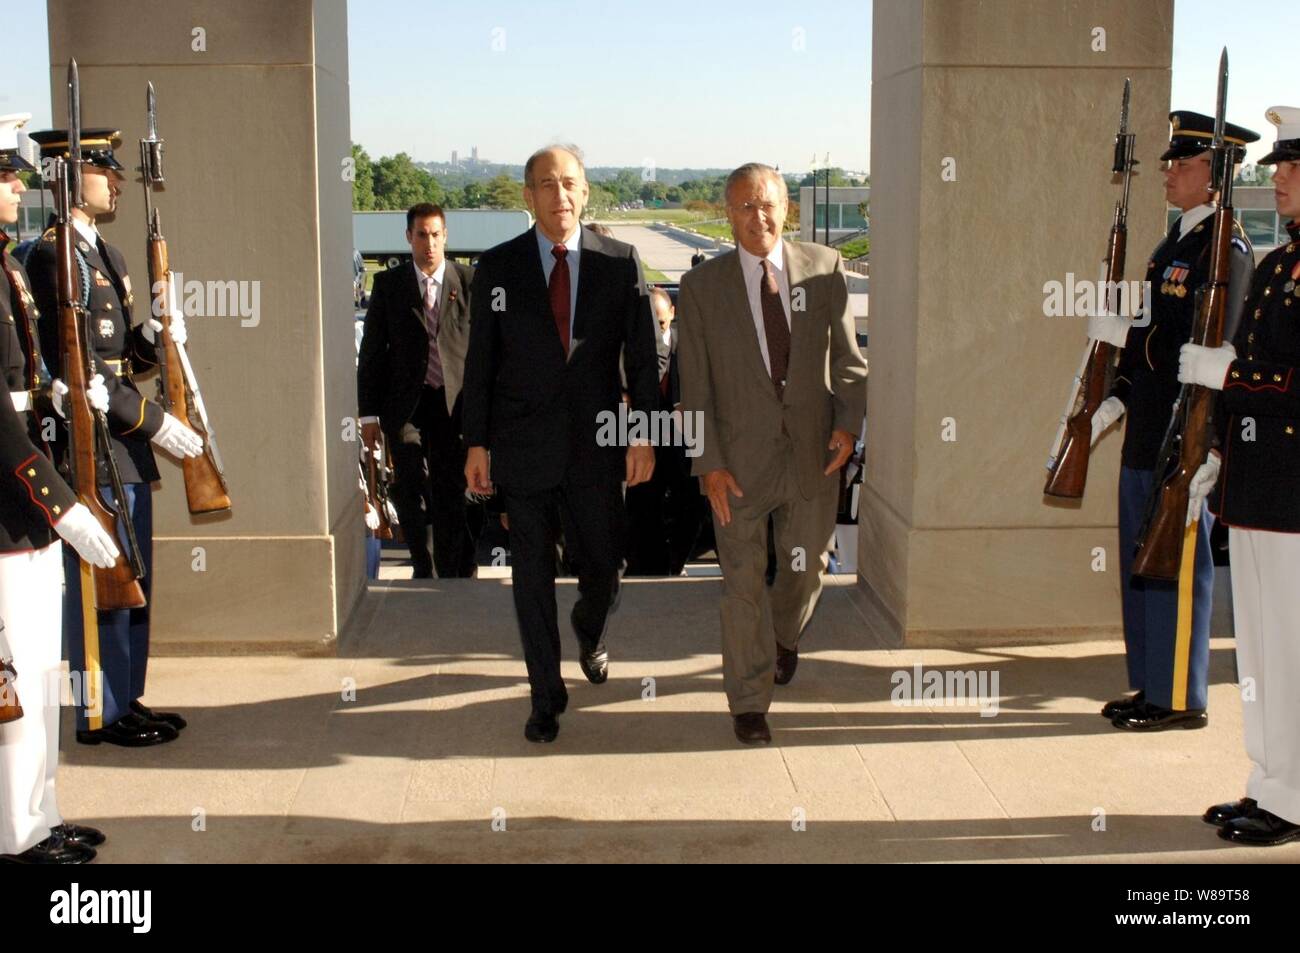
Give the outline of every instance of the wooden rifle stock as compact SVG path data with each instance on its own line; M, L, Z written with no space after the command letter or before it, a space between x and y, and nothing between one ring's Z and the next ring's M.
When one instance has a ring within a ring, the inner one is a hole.
M73 487L79 499L94 515L106 532L118 541L117 519L130 519L109 505L100 494L97 473L97 431L103 432L97 425L97 411L91 406L87 394L91 373L88 363L88 352L74 272L72 223L58 225L56 236L60 342L63 356L63 379L69 390L65 402L71 439L69 458ZM95 607L101 611L144 607L146 602L136 571L126 553L122 553L110 569L92 568ZM105 445L104 452L112 454L111 447Z
M177 346L171 334L171 292L167 243L152 227L148 242L148 258L153 314L158 316L163 328L158 341L160 382L160 400L164 409L204 439L204 450L198 457L181 460L188 507L191 514L220 512L232 508L224 478L213 457L209 434L197 414L191 413L192 387L186 375Z
M386 453L382 435L376 441L375 451L367 450L366 480L368 503L377 512L379 519L379 527L373 532L376 538L386 541L392 540L394 535L391 521L388 514L387 504L388 500L386 475L387 471L387 461L385 456L383 465L377 462L377 457Z
M1068 418L1061 446L1052 465L1043 491L1045 495L1069 499L1078 499L1084 496L1092 441L1092 419L1107 396L1117 349L1106 341L1092 341L1075 396L1074 410ZM1127 225L1117 220L1111 229L1104 292L1108 300L1107 308L1114 314L1117 300L1109 300L1123 279L1126 254Z

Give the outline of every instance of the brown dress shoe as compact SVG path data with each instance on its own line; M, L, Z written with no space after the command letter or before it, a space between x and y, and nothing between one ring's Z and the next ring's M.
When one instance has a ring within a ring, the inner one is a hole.
M778 642L775 672L775 685L787 685L794 677L798 662L798 652L797 648L793 650L784 649Z
M737 739L746 744L767 744L771 742L771 733L766 721L765 714L760 712L753 712L734 715L734 728Z

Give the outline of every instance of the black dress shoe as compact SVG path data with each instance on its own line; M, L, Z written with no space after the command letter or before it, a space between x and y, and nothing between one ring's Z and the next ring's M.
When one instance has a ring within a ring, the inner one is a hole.
M60 835L67 841L89 847L98 847L106 841L106 837L100 830L87 826L65 823L52 828L52 834Z
M1233 820L1248 815L1257 809L1257 802L1253 799L1246 796L1237 801L1215 805L1205 812L1202 818L1205 823L1220 827Z
M179 713L156 711L137 700L130 703L130 707L132 711L148 721L163 722L171 726L179 732L187 726L187 722Z
M1219 828L1218 836L1231 842L1256 846L1277 846L1300 838L1300 824L1293 823L1258 807L1248 815L1235 818Z
M787 685L794 677L798 662L798 650L788 650L778 644L775 671L775 685Z
M1105 704L1101 710L1101 715L1108 720L1112 720L1117 716L1128 712L1145 703L1145 696L1143 691L1139 691L1135 694L1125 698L1112 701Z
M771 742L771 734L764 713L757 712L739 714L734 716L734 728L737 739L746 744L767 744Z
M76 741L81 744L92 745L108 743L126 747L145 747L173 741L178 737L178 732L170 725L163 722L149 721L136 714L130 714L103 728L94 730L77 730Z
M592 650L580 649L579 656L580 666L588 681L594 684L603 684L608 679L609 654L603 641Z
M1159 731L1173 728L1192 729L1205 728L1208 724L1208 717L1204 709L1174 710L1162 708L1146 702L1115 717L1111 723L1117 728L1135 731Z
M21 853L0 855L0 863L45 865L60 864L84 864L96 857L96 852L92 847L68 839L59 833L56 827L49 837Z
M553 742L557 737L559 728L558 719L554 714L542 713L534 710L526 723L524 734L528 741L539 743L546 743Z

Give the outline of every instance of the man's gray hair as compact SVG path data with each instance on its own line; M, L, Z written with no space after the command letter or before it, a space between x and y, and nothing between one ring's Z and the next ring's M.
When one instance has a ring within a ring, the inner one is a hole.
M778 170L763 163L751 162L738 167L729 174L724 187L724 201L729 202L730 196L733 186L742 181L764 176L768 176L774 183L780 187L782 195L788 197L788 190L785 182Z
M536 162L545 155L557 151L568 152L577 161L585 180L585 165L582 150L574 144L568 143L553 143L540 148L531 155L526 162L524 169L524 182L526 186L533 188L533 172Z

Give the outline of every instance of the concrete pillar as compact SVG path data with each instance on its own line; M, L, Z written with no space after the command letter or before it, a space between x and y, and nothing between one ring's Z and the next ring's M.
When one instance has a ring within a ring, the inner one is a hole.
M1044 317L1044 283L1068 275L1097 280L1117 189L1107 183L1124 77L1131 77L1139 170L1132 197L1127 278L1142 279L1148 254L1164 231L1164 204L1157 158L1167 139L1173 0L1134 4L1121 0L875 0L873 19L872 157L872 279L867 475L861 502L859 573L881 630L894 640L925 631L1111 629L1120 624L1116 512L1119 436L1111 434L1096 450L1082 507L1049 506L1041 495L1046 458L1071 378L1083 354L1085 318ZM1094 571L1097 550L1104 552L1105 571Z
M146 80L156 87L167 184L157 201L174 269L190 281L246 282L259 293L257 320L239 315L190 317L190 348L226 467L234 509L223 519L190 518L179 465L160 457L162 488L157 494L153 606L155 639L162 642L285 646L331 639L356 604L364 585L362 509L356 478L356 444L342 439L342 418L355 413L355 361L351 290L351 187L342 170L350 149L346 3L342 0L190 0L119 0L110 6L85 0L48 0L52 101L56 122L66 124L65 66L71 55L80 63L83 123L122 129L121 162L132 170L115 220L102 226L107 239L124 250L137 294L137 321L147 308L144 210L136 142L144 133Z

